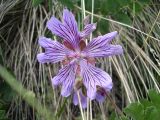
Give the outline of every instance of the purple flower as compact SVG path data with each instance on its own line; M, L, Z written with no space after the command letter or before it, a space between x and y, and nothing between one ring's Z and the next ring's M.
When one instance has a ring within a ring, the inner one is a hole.
M71 12L66 9L64 9L63 14L63 22L61 22L53 16L47 23L47 26L50 31L54 34L62 38L63 40L63 44L45 37L40 37L39 39L39 43L45 50L45 52L37 55L37 58L40 63L49 63L47 62L54 63L61 62L65 65L64 66L54 78L53 76L52 83L54 85L62 85L61 95L65 97L67 97L72 93L74 88L75 88L77 81L77 77L80 77L81 79L82 84L78 90L81 97L82 106L85 108L86 104L86 97L88 97L92 100L95 99L101 103L104 99L104 95L97 91L97 87L101 87L102 88L106 91L110 91L112 87L112 80L110 76L104 71L100 69L95 67L95 58L104 57L121 54L123 51L122 47L119 45L114 45L110 44L111 40L117 35L117 32L115 31L93 39L91 42L86 45L84 40L96 29L96 24L88 24L88 17L84 25L84 30L80 32L78 30L77 23L74 16ZM78 104L77 99L77 94L75 91L73 99L75 105L77 105ZM87 96L84 95L81 90L81 87L85 87Z
M79 90L74 92L73 99L73 103L74 105L78 105L79 103L78 96L78 92L79 94L81 103L82 107L82 108L86 108L87 106L87 98L83 93L81 89L79 89Z

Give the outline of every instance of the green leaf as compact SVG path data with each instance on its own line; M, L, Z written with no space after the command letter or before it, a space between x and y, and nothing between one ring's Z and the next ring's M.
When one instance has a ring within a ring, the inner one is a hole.
M53 6L52 1L53 0L48 0L48 5L50 12L52 9L52 4Z
M68 7L69 8L73 9L74 7L74 2L71 0L59 0L63 5Z
M132 21L130 17L126 14L122 12L120 12L114 17L116 17L116 21L117 20L120 22L124 23L128 25L131 25L132 23Z
M115 120L116 116L115 112L112 112L112 113L109 118L109 120Z
M121 7L127 6L133 1L131 0L120 0L116 1L121 5Z
M154 90L150 90L149 92L149 96L153 104L160 110L160 94L159 94Z
M98 20L97 26L97 30L101 32L103 34L107 33L109 30L108 31L109 25L108 21L102 20L102 18L99 22Z
M144 7L143 5L138 2L132 2L129 6L130 8L130 13L131 11L132 15L136 15L140 13L140 11L141 13Z
M0 110L0 119L2 119L6 118L5 115L6 115L5 110Z
M144 108L142 104L138 103L131 103L128 107L124 109L124 111L126 114L126 115L130 117L134 120L144 120Z
M1 99L6 102L11 102L13 99L15 95L16 97L16 93L11 89L11 87L4 82L0 84L0 85Z
M56 117L58 117L59 118L63 112L65 108L67 101L67 99L65 97L62 105L59 109L56 115Z
M119 116L114 112L113 111L109 118L109 120L128 120L127 117L123 116Z
M149 4L150 1L151 3L151 0L138 0L138 2L140 2L142 4Z
M145 111L145 119L143 120L158 120L160 117L160 113L159 115L160 111L158 110L157 109L155 106L152 106L148 107Z
M96 13L100 12L101 3L105 3L101 0L95 0L94 3L94 13ZM92 0L85 0L85 8L90 11L92 10Z
M106 7L109 13L110 11L111 14L115 13L120 10L120 6L119 2L116 2L120 0L107 0L104 5L103 7Z
M147 110L147 107L153 106L152 102L146 99L141 99L140 102L143 106L145 110L146 108Z
M141 12L142 12L143 8L143 6L142 6L137 2L135 2L135 13L137 14Z
M119 118L121 119L119 120L129 120L127 117L123 116Z
M105 15L109 14L108 8L106 7L105 6L107 1L102 1L104 2L100 2L100 10L99 10L101 14Z
M35 7L39 5L44 1L42 0L32 0L32 5Z

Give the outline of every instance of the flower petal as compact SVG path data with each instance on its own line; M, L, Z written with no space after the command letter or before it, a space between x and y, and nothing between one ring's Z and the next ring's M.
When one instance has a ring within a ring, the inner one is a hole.
M57 35L61 37L70 43L74 48L78 48L78 43L79 45L80 38L78 30L77 23L74 16L69 10L65 9L64 8L63 15L63 23L62 23L57 19L54 17L51 18L47 23L48 30L49 28L52 32L52 33Z
M79 92L81 103L83 109L85 109L87 106L87 97L83 95L81 88L80 90L76 91L75 92L73 98L73 103L74 105L78 105L79 103L78 97L78 93L76 92Z
M45 49L45 53L41 53L37 55L37 58L39 62L44 63L50 62L55 63L61 61L68 55L72 54L73 52L58 42L56 41L54 41L48 38L42 37L40 37L39 40L39 44Z
M105 98L105 96L98 92L96 94L96 100L99 102L104 102Z
M71 93L73 89L73 85L75 81L76 69L77 66L76 66L75 62L71 62L70 64L65 66L61 69L60 69L58 74L52 79L52 84L56 86L57 85L62 84L62 86L61 95L65 97L68 97Z
M118 45L113 45L108 43L116 36L117 32L115 31L116 32L112 32L107 34L103 36L100 36L92 40L86 47L82 52L84 55L85 53L87 57L106 57L114 55L117 55L123 53L123 51L122 46Z
M40 63L45 63L50 62L54 63L58 62L62 60L62 58L58 57L58 58L50 56L51 55L46 55L45 53L41 53L37 55L37 58Z
M72 33L72 35L76 41L77 43L79 40L79 36L77 23L74 16L68 9L64 9L63 14L63 18L64 26L67 27L68 30L71 35Z
M104 88L106 90L110 90L112 87L112 80L111 78L107 73L100 69L95 67L89 63L87 63L87 61L83 59L83 60L80 61L81 73L81 74L83 78L83 82L87 90L87 96L92 100L96 98L97 85L98 86Z
M78 96L76 92L75 92L73 96L73 103L74 105L78 105L79 101L78 100Z
M94 24L89 24L85 25L84 29L81 33L80 31L80 35L81 39L82 39L90 35L96 28L96 23L92 23Z

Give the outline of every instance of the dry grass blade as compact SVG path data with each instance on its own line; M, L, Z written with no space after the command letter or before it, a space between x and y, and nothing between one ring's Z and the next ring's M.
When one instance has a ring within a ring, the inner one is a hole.
M0 26L0 47L3 53L3 58L6 66L13 69L12 70L15 74L17 79L29 90L33 91L36 95L36 96L43 105L50 105L54 115L56 115L62 106L64 110L60 114L59 120L68 119L68 120L81 118L79 110L76 109L79 107L74 107L71 102L71 96L63 106L64 100L60 95L60 88L53 89L50 80L58 71L61 66L60 64L50 64L42 65L38 63L36 58L37 54L42 51L37 42L39 36L53 37L46 28L46 22L53 14L60 18L62 14L62 10L63 6L59 4L57 0L54 0L53 5L53 11L48 12L44 6L40 6L33 8L30 1L21 0L2 0L0 4ZM122 108L131 102L138 101L142 98L147 97L148 89L155 89L160 93L159 77L160 79L160 35L159 10L155 5L146 7L138 16L134 17L134 22L132 26L100 16L102 15L93 14L93 18L96 17L110 22L110 31L119 31L119 37L116 38L115 43L121 44L124 49L124 54L119 56L105 59L99 59L99 67L100 67L111 75L113 79L114 85L112 92L112 97L118 106ZM23 101L21 97L16 97L9 108L8 115L12 119L41 120L40 116ZM112 110L107 100L99 105L97 102L88 101L87 119L91 118L95 119L99 117L103 119L107 119L108 111ZM92 14L91 12L85 10L83 5L83 15L88 14ZM81 9L80 7L76 6L77 8ZM85 118L85 111L84 116Z

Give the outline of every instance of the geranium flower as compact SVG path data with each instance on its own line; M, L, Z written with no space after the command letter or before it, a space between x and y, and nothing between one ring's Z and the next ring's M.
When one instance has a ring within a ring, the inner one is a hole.
M110 91L112 87L112 80L108 73L100 69L95 67L95 58L106 57L107 57L120 54L124 51L120 45L114 45L110 44L111 40L117 35L117 32L115 31L93 39L93 40L86 45L85 43L85 39L90 35L90 33L96 29L96 24L90 24L87 22L84 23L84 30L80 32L78 30L77 23L74 16L71 12L66 9L64 9L63 14L63 21L61 22L57 19L55 17L51 17L51 18L47 23L47 28L54 34L62 38L63 40L63 44L45 37L40 37L39 39L39 43L45 50L45 52L37 55L37 58L40 63L53 63L62 62L64 66L63 67L63 68L59 70L58 74L52 79L52 83L54 86L57 85L62 85L61 95L65 97L68 97L73 91L73 89L75 90L74 92L79 91L80 95L82 98L83 107L85 107L86 106L84 97L88 97L92 100L95 99L99 101L103 101L104 97L98 90L97 92L97 87L103 88L106 91ZM81 83L79 89L74 89L79 82L77 82L77 77L78 77L82 78L80 79ZM78 104L77 99L77 93L75 93L74 97L75 99L73 100L76 106ZM84 86L86 90L86 96L84 94L81 90Z

